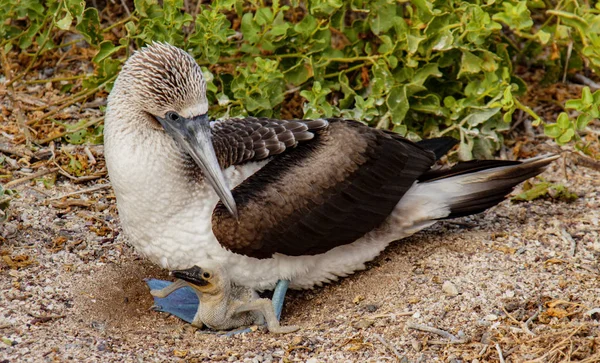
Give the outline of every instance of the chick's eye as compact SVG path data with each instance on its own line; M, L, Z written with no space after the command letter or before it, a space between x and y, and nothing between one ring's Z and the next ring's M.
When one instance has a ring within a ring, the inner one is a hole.
M206 272L204 272L203 275L204 278L207 279L211 277L210 273Z

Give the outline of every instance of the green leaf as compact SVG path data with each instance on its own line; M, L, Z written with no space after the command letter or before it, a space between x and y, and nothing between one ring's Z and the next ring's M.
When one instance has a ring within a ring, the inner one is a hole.
M533 25L533 21L531 18L531 14L527 6L527 1L519 1L515 5L505 0L502 4L504 8L504 12L497 13L493 15L493 19L504 23L513 29L518 30L524 30L529 29Z
M473 159L472 151L472 147L465 142L461 142L459 145L458 154L460 160L463 161L468 161Z
M583 130L589 123L593 118L592 116L586 113L581 113L577 118L576 124L577 130Z
M582 110L584 109L584 105L583 100L579 99L574 99L570 100L567 100L565 104L565 108L568 109Z
M317 26L317 22L316 18L309 14L308 14L298 23L294 26L294 30L298 33L302 35L307 38L316 30Z
M408 53L413 54L417 52L419 45L422 41L426 39L426 37L417 36L409 34L408 36L407 34L408 48Z
M91 60L95 63L98 64L104 60L110 57L115 53L124 48L125 47L121 45L119 46L115 46L112 42L107 40L108 41L105 41L100 44L100 48L98 52L95 57Z
M254 19L258 25L264 26L272 23L274 18L273 13L270 8L260 8L256 13Z
M582 91L582 95L581 98L585 106L590 105L594 103L594 97L593 97L589 87L585 86L587 87L583 87Z
M569 128L570 122L568 115L564 112L563 112L558 116L556 124L559 128L563 130Z
M98 45L103 41L102 31L99 18L97 9L93 8L87 8L83 13L82 18L76 26L76 28L84 38L88 44L93 45Z
M545 125L544 126L544 134L552 138L556 138L560 136L562 134L563 130L556 124L547 124Z
M312 68L309 62L306 62L305 60L301 60L298 64L291 68L285 73L285 77L287 81L291 84L296 85L300 85L304 83L312 77Z
M475 111L466 116L461 122L462 123L467 122L471 127L477 126L483 123L495 115L501 110L498 106L497 108L483 109L484 110Z
M483 63L483 60L472 53L465 50L462 55L461 62L461 66L457 77L461 78L460 77L465 74L472 74L481 72Z
M564 144L568 143L572 139L575 134L575 132L572 128L568 128L561 136L558 137L557 142L560 144Z
M70 27L73 20L73 16L68 12L66 12L65 16L60 20L55 22L55 25L60 29L64 30L68 30Z
M539 30L535 35L540 41L543 45L547 45L551 38L551 34L543 30Z
M378 35L387 31L394 26L394 22L396 15L396 8L397 6L395 1L389 2L385 0L379 0L373 4L369 20L370 27L374 34Z
M241 23L241 31L244 37L244 39L251 43L256 43L260 39L260 35L261 27L254 21L254 17L252 13L247 13L243 15Z
M343 6L342 0L309 0L309 10L311 14L317 14L330 15L338 9Z
M401 86L397 86L392 88L386 100L386 103L392 114L392 123L398 125L402 124L405 117L410 107L408 100L406 91L406 87Z

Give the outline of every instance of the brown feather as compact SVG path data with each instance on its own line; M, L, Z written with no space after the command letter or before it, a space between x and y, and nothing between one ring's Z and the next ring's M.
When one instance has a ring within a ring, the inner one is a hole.
M233 119L218 121L213 124L213 143L220 165L223 169L229 166L243 163L252 160L261 160L273 155L283 153L286 149L295 147L299 142L313 139L315 131L327 127L328 123L326 120L278 120L248 117L243 119Z
M421 148L409 141L350 121L330 120L330 126L315 133L315 139L283 154L276 158L233 190L239 213L239 220L235 220L220 202L213 212L213 231L221 244L234 252L258 258L266 258L278 253L289 255L301 255L322 253L340 245L351 243L382 223L391 212L400 199L420 175L429 169L434 161L434 154Z

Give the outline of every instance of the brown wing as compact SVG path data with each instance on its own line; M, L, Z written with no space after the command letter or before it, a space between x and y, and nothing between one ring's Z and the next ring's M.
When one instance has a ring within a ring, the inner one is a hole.
M248 118L217 121L212 125L213 143L217 157L222 168L243 163L250 160L259 160L282 153L287 149L295 147L301 142L313 139L315 131L328 127L328 122L322 119L312 120L277 120L248 117Z
M233 190L239 213L239 221L235 220L220 202L213 212L213 232L222 246L234 252L257 258L269 258L275 253L295 256L322 253L338 246L353 242L382 223L389 215L399 200L421 174L428 170L434 162L434 154L396 135L390 135L355 122L339 120L329 120L329 127L319 130L312 141L299 144L296 148L276 157L264 167Z

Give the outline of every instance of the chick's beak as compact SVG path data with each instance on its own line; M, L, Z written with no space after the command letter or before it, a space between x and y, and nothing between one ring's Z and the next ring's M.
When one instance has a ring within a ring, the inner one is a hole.
M172 275L177 278L185 281L197 286L206 286L209 282L202 277L204 272L203 269L197 266L184 270L175 270L171 271Z

